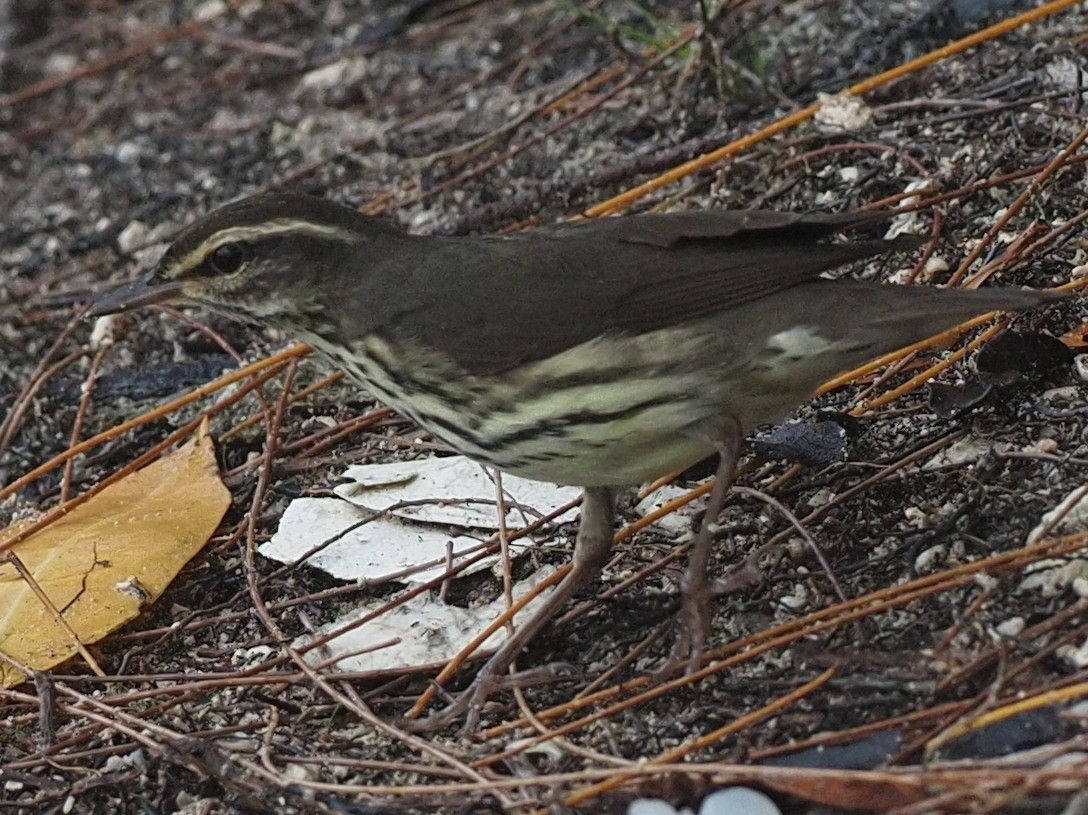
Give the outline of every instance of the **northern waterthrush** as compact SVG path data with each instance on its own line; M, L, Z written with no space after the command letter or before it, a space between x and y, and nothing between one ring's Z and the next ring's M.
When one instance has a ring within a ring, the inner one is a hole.
M830 243L834 233L888 217L884 214L802 215L764 211L711 211L590 220L499 237L446 238L406 235L388 224L326 200L295 194L263 194L221 208L184 230L150 273L94 302L92 313L102 314L170 300L199 304L290 333L323 353L378 397L463 454L509 473L586 488L571 570L538 613L509 639L479 674L470 699L478 704L528 640L605 561L613 536L615 488L634 485L687 466L718 450L723 460L705 519L717 518L743 436L757 425L779 420L825 380L876 356L924 339L982 312L1031 308L1061 295L1017 288L969 291L822 279L823 271L916 242L909 239ZM685 577L685 602L694 627L706 621L706 568L712 535L704 522Z

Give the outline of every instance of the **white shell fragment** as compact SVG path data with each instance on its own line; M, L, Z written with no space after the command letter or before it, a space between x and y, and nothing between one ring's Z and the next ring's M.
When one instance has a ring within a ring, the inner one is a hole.
M498 529L495 484L483 468L463 456L427 458L383 464L350 466L342 476L352 482L335 487L334 492L347 501L374 511L391 510L399 517L421 521L490 530ZM582 491L574 487L563 487L503 474L501 481L508 507L506 521L508 528L520 528L578 498ZM558 524L576 520L578 509L571 509L555 520Z
M378 582L393 579L409 582L426 582L446 572L449 546L453 546L453 565L478 551L481 542L499 528L495 485L481 467L460 456L348 467L343 476L352 482L337 486L334 491L340 498L300 498L289 504L273 537L259 548L260 554L283 563L303 562L323 570L340 580ZM503 475L502 484L507 500L507 528L517 530L560 509L580 496L580 490ZM565 511L553 523L576 520L578 508ZM469 571L487 568L497 561L497 555L474 564ZM525 541L514 541L515 548L525 545Z
M504 611L505 602L501 596L489 604L473 608L464 608L447 604L429 593L423 593L361 625L352 625L381 607L382 603L368 604L319 629L318 636L332 635L330 641L306 652L306 661L315 666L335 665L338 671L361 672L395 670L446 663ZM553 573L555 568L541 568L530 579L518 583L512 591L515 601ZM529 619L550 592L545 592L521 610L515 619L515 623ZM499 628L480 648L481 653L493 650L500 646L507 636L505 628ZM304 649L315 639L309 635L296 639L295 648Z

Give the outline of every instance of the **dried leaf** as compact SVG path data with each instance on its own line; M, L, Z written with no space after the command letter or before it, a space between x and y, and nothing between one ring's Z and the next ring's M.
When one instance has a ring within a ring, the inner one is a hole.
M211 440L205 435L113 485L11 549L10 557L17 557L83 644L92 643L139 615L141 608L157 599L181 568L204 546L228 508L231 496L219 478ZM57 621L11 562L0 562L0 651L32 669L46 670L70 658L78 648L68 631ZM25 677L18 671L0 662L0 683L5 687L20 683ZM0 543L20 531L13 526L0 534Z
M918 803L927 797L925 786L918 778L898 777L888 773L844 773L838 777L825 772L809 773L799 771L795 776L788 778L777 776L760 779L770 788L812 802L831 805L850 811L881 812Z

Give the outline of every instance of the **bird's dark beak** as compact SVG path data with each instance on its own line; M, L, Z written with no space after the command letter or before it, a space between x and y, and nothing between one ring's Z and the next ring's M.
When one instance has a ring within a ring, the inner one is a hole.
M182 284L178 281L156 282L157 270L154 269L139 278L102 295L94 300L87 312L87 316L96 317L130 310L176 299L182 296Z

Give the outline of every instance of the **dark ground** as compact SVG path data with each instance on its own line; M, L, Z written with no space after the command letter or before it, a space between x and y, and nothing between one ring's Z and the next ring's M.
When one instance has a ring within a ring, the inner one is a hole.
M179 226L234 197L282 185L373 208L418 232L496 231L526 219L545 222L572 215L816 100L1021 10L1015 3L976 18L973 4L762 2L720 15L702 38L666 56L663 44L700 21L695 2L518 3L109 2L0 3L0 208L0 483L7 483L67 448L91 362L90 323L70 321L89 294L146 269ZM500 753L528 731L515 730L483 743L459 744L455 731L413 738L369 724L354 693L391 725L425 686L426 675L387 685L274 681L291 663L267 669L263 685L234 682L236 669L278 649L246 591L244 516L257 487L257 469L242 466L265 440L258 427L217 447L236 502L215 539L146 616L95 651L112 678L98 681L73 664L56 682L97 697L148 740L79 714L63 694L43 753L34 688L0 696L0 812L83 812L461 812L569 810L565 798L631 761L650 761L769 704L836 664L835 678L807 696L677 758L700 765L701 773L652 774L577 805L580 811L618 811L637 793L693 806L709 788L739 781L773 787L784 811L807 812L822 803L895 812L1062 812L1077 762L1082 760L1084 707L1052 706L987 738L1025 758L997 762L990 747L967 744L926 758L921 746L963 717L1085 680L1088 611L1083 583L1067 582L1048 595L1021 586L1023 566L980 574L951 588L790 640L692 684L578 728L539 750L469 772L428 750L467 761ZM935 253L953 268L1084 127L1086 14L1082 4L954 55L867 94L873 121L844 136L805 124L637 200L636 211L653 206L848 210L924 183ZM851 599L1019 548L1041 515L1084 481L1087 454L1080 378L1061 361L948 418L936 415L922 390L848 423L846 460L790 474L788 462L766 461L741 483L769 491L804 521ZM84 438L214 377L231 362L208 336L175 317L146 313L131 319L102 362L82 432ZM678 571L672 565L596 602L533 644L522 665L569 662L595 679L659 627L666 632L612 681L640 676L669 652ZM1009 258L990 284L1050 287L1070 280L1087 255L1083 227L1049 233L1088 209L1082 146L1041 182L976 263ZM732 644L836 603L822 569L793 538L780 557L763 556L759 582L719 602L713 644ZM323 450L314 445L276 460L258 531L267 537L289 497L330 486L345 463L411 451L412 430L392 420ZM874 750L897 770L895 790L844 786L853 776L762 775L743 769L821 733L856 743L867 724L899 745ZM312 569L283 574L258 558L260 597L292 636L386 587L314 594L335 585ZM717 574L791 529L780 515L738 495L723 516ZM323 388L287 413L284 439L305 438L317 415L334 426L372 407L367 397L339 384ZM189 413L160 421L77 461L72 484L78 493L162 438ZM648 529L618 551L603 579L607 590L670 553L667 534ZM212 315L196 314L251 361L285 342ZM1018 330L1060 335L1081 325L1083 308L1074 301L1017 321ZM45 476L0 506L7 518L56 504L61 472ZM921 469L933 454L909 455L963 436L986 442L981 459ZM908 378L900 373L868 390L866 381L834 391L821 406L839 412ZM571 699L584 685L577 680L525 691L530 708L539 712ZM501 694L485 725L515 719L513 700ZM212 425L218 434L257 409L245 403ZM479 580L451 591L464 598L498 591ZM976 376L962 363L940 377L951 385ZM307 359L298 379L313 382L322 368ZM541 784L496 786L519 776Z

